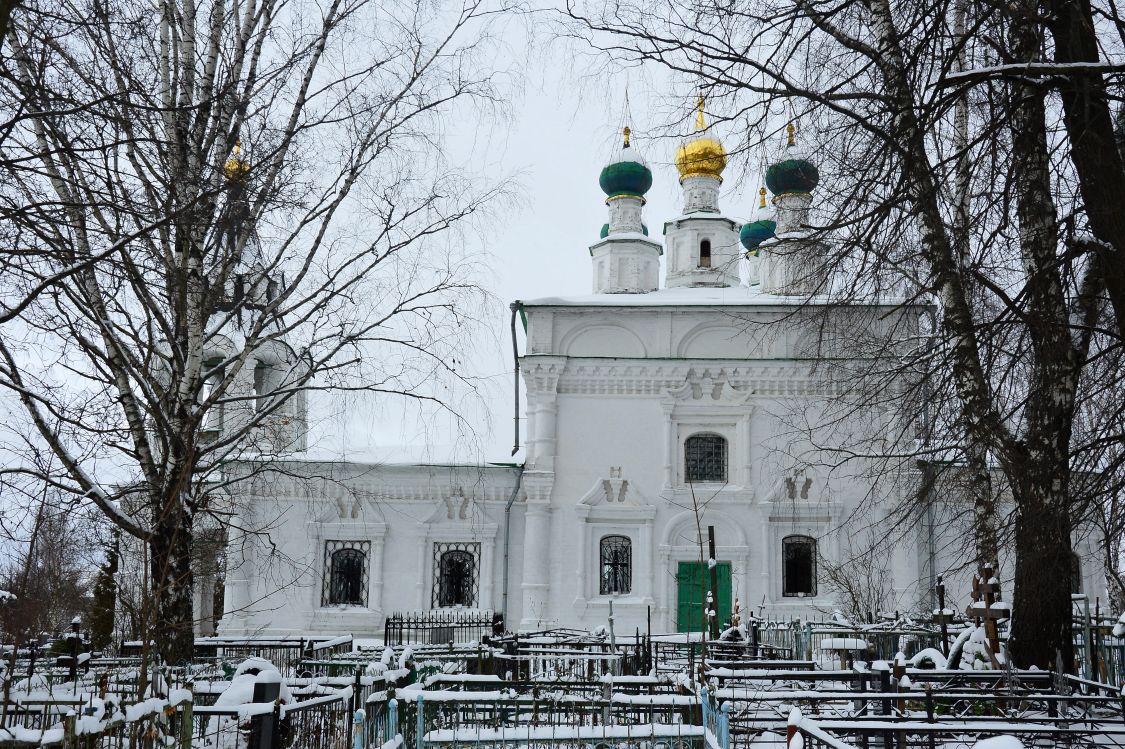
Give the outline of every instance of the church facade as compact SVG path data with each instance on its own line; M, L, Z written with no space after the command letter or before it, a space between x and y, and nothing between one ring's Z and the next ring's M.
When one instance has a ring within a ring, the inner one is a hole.
M523 465L373 465L307 461L299 455L247 477L239 499L240 529L228 537L223 610L218 632L224 635L334 633L379 636L389 612L463 607L503 612L508 628L597 627L612 619L619 632L701 630L705 582L714 567L719 585L717 615L724 621L735 607L776 617L823 618L839 605L850 574L875 587L886 610L925 611L936 574L966 580L961 532L948 514L889 532L883 524L897 509L921 502L911 464L882 461L911 431L878 406L845 408L857 386L827 362L846 361L860 349L852 338L912 330L918 310L886 299L844 306L828 300L822 245L806 228L818 171L791 141L766 174L772 205L748 225L723 213L717 201L727 154L705 125L701 108L695 133L677 152L684 212L663 224L663 242L650 237L641 215L653 175L625 136L621 150L600 175L610 218L591 249L592 294L516 302L527 336L519 364L526 391L526 457ZM1099 589L1093 546L1077 546L1091 559L1081 585ZM841 461L845 451L874 457Z

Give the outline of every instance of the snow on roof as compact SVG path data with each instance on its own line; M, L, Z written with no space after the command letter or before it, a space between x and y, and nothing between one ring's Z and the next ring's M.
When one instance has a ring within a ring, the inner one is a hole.
M810 296L800 295L786 296L764 293L757 287L679 287L665 288L652 292L640 294L596 294L560 297L546 297L522 301L523 307L670 307L693 306L709 307L720 306L773 306L780 307L829 305L845 303L825 295ZM886 297L862 302L846 302L851 306L897 306L904 303L904 299Z
M618 232L614 233L610 233L605 237L600 238L593 246L597 246L613 240L643 241L658 245L662 245L659 240L639 232Z
M678 215L663 222L665 226L672 223L676 223L694 219L705 219L709 220L720 219L724 219L741 227L746 222L742 219L718 212L701 210Z

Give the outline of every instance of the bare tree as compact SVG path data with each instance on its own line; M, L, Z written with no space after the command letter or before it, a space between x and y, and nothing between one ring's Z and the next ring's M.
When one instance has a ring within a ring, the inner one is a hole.
M57 469L47 472L28 459L6 462L5 480L41 483L88 502L149 549L155 642L167 663L191 657L193 532L203 518L218 526L238 521L228 502L215 501L233 492L225 466L241 458L260 466L305 444L304 401L312 390L359 390L445 406L444 386L461 380L450 360L483 300L473 272L478 260L460 232L506 193L504 181L472 180L441 151L442 127L490 113L500 100L489 63L490 24L498 5L320 0L295 5L275 0L166 0L156 4L65 0L51 13L14 15L0 75L7 115L17 123L2 145L5 241L20 250L7 261L0 321L0 384L21 408L27 424L14 424L6 447L18 457L46 450Z
M54 490L47 488L32 505L19 533L8 540L9 552L0 569L0 586L14 597L0 607L0 622L6 641L17 648L42 634L57 636L66 631L74 617L84 618L89 609L92 559L83 554L93 537L83 523L72 517L73 507L60 502Z
M1077 492L1071 481L1076 460L1072 431L1078 404L1107 384L1105 379L1082 379L1088 363L1119 346L1119 331L1107 315L1105 273L1092 246L1077 229L1091 222L1075 188L1074 155L1084 144L1048 126L1059 104L1051 92L1055 74L1071 80L1054 65L1044 77L1026 75L1044 62L1044 23L1032 4L816 0L657 4L635 0L613 5L569 3L570 28L621 65L656 63L708 91L713 108L748 135L740 150L753 159L787 122L795 123L821 170L820 211L811 227L830 268L806 285L805 293L830 294L844 307L856 301L901 299L903 311L933 306L938 314L932 326L885 328L880 350L854 360L857 397L838 406L854 414L885 409L917 417L919 403L931 406L928 441L923 441L913 419L898 422L896 439L887 442L881 458L962 460L979 479L970 492L978 499L977 556L995 545L988 504L998 492L987 486L988 463L997 461L1014 502L1015 586L1011 653L1022 665L1053 666L1058 650L1071 662L1069 576L1058 573L1058 559L1070 559L1072 529L1087 513L1094 494ZM881 457L870 443L834 449L858 461ZM1097 464L1108 443L1088 443L1084 460ZM957 102L967 97L967 128L957 128ZM1102 433L1119 442L1122 422L1115 421ZM1008 65L1003 76L987 73Z
M840 612L854 623L873 621L893 603L893 580L890 567L890 549L871 527L863 537L849 536L842 544L840 559L831 560L821 557L818 563L826 591L834 593Z

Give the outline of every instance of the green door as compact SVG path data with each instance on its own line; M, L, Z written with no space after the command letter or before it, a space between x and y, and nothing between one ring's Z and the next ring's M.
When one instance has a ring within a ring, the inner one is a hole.
M705 591L710 587L710 575L706 568L698 562L680 561L678 565L677 576L677 631L682 632L702 631L703 625L703 604L705 597ZM717 562L718 588L718 606L717 610L720 628L724 627L730 619L732 610L731 591L731 566L729 562Z

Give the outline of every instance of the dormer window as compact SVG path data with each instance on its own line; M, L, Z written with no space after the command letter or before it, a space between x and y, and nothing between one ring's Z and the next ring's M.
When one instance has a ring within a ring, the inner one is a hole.
M711 242L707 239L703 239L700 243L698 268L708 268L712 267L711 258Z

